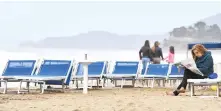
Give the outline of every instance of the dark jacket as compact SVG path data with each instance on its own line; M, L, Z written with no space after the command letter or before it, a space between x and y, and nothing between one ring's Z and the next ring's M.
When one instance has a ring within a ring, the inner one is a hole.
M195 60L197 68L205 75L203 76L207 76L208 78L208 75L214 73L213 63L213 59L211 55L211 52L209 51L207 51L202 57L198 58L196 58L196 62Z
M153 58L162 58L163 60L163 56L162 49L160 47L156 47L155 52L152 52Z
M143 57L147 57L150 58L151 62L152 60L152 56L151 49L148 47L144 46L140 49L139 54L141 60Z

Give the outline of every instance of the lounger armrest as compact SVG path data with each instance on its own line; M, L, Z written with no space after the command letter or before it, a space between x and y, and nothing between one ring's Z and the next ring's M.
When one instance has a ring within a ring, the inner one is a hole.
M17 79L21 79L26 80L24 79L38 80L61 80L66 78L66 76L53 76L55 77L51 76L46 77L42 76L37 77L39 76L30 77L26 77L24 76L22 77L14 77Z
M0 79L14 79L16 77L12 76L0 76Z
M136 77L138 75L136 74L108 74L103 76L107 77Z
M221 84L221 79L188 79L187 82L192 83L197 83L198 84L203 83L201 84L208 83L208 84L215 83L219 83L220 82Z

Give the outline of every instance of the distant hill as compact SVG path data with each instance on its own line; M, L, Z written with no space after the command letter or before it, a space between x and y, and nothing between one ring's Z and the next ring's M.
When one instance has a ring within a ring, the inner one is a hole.
M164 40L162 39L169 36L167 35L151 35L153 36L147 35L120 35L113 33L102 31L91 31L91 32L79 34L74 36L64 37L49 37L42 40L36 42L32 41L27 41L20 44L21 47L25 47L44 48L72 48L91 49L135 49L139 48L143 45L145 40L155 41L158 40Z
M177 47L175 48L179 48L181 49L187 46L185 45L191 42L212 42L217 41L221 42L221 13L220 13L213 16L208 17L204 19L197 21L191 25L189 26L182 26L174 28L170 33L170 37L169 38L164 40L164 46L167 46L165 47L172 45Z
M102 31L91 31L91 32L79 34L74 36L64 37L49 37L42 40L36 42L32 41L27 41L20 44L21 47L25 47L44 48L76 48L95 49L135 49L140 48L143 44L145 40L155 41L156 40L164 40L162 39L169 36L167 35L152 35L154 36L146 35L120 35L113 33Z
M186 37L176 38L171 37L167 40L165 38L169 38L169 32L168 34L150 35L138 35L140 34L134 35L119 35L117 34L104 31L90 31L92 32L77 34L79 35L64 37L48 37L42 40L38 41L26 41L20 44L20 47L24 47L43 48L71 48L92 49L136 49L140 48L143 44L145 40L149 40L152 42L157 40L160 41L164 39L167 41L167 45L180 45L181 49L186 43L190 42L199 41L208 41L205 39L196 39L198 38L192 39L188 39L188 34ZM221 27L221 13L198 21L202 21L209 25L216 24L220 27ZM187 38L187 39L184 40L184 38ZM211 38L208 39L211 40Z
M203 21L210 25L215 24L219 25L220 28L221 26L221 13L217 14L213 16L211 16L202 20Z

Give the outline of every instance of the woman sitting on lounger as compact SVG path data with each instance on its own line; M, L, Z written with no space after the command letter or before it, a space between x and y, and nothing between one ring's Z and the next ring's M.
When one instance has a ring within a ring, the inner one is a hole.
M208 76L214 72L213 67L213 59L211 55L211 52L207 50L204 46L200 44L197 44L192 47L192 52L191 50L194 61L195 60L197 68L204 74L203 76L196 74L187 69L185 69L183 79L181 83L178 87L174 92L167 92L167 96L168 95L178 96L180 92L181 93L185 93L186 88L187 84L187 79L201 79L208 78Z

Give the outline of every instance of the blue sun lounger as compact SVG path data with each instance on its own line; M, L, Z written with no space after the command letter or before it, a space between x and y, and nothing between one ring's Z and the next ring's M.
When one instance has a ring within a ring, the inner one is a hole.
M26 82L28 83L32 82L35 83L39 83L40 85L41 93L44 93L45 85L60 85L62 86L62 90L64 93L64 89L65 85L69 85L71 78L73 67L73 61L71 60L43 60L42 64L41 65L35 75L30 76L16 77L17 79L21 79L20 84L20 86L18 90L18 93L20 93L22 82ZM29 88L28 86L28 90L29 92Z
M134 86L135 82L135 77L136 79L139 69L140 63L137 61L116 61L114 67L113 72L110 73L105 75L105 78L109 79L113 79L111 80L115 81L115 86L117 85L116 81L119 80L121 80L121 88L123 88L125 81L126 80L132 80L132 86Z
M88 65L88 79L91 80L96 80L97 82L97 88L99 85L99 83L103 76L103 74L105 74L107 70L107 62L105 61L95 61L97 62L92 62L92 63ZM78 80L82 81L83 79L84 70L83 72L83 66L80 62L79 64L78 62L77 66L76 70L77 69L73 78L74 81L76 81L76 86L78 89Z
M19 82L19 80L15 78L19 76L30 76L34 74L37 68L36 69L37 61L35 60L8 60L7 64L5 68L1 77L1 78L0 82L4 82L4 91L1 93L7 93L7 83L10 82Z
M144 70L143 69L140 75L139 75L137 79L141 79L145 80L149 81L147 80L152 80L152 86L150 87L154 87L154 84L155 80L163 80L163 85L165 81L164 81L166 78L168 74L169 70L169 65L167 64L150 64L146 66L149 67Z
M179 70L179 68L177 66L173 65L169 67L171 67L171 70L169 74L168 79L178 79L183 78L184 70L182 69Z
M170 65L170 70L168 74L169 74L167 77L167 79L170 83L171 86L172 81L175 81L173 83L179 84L178 83L178 81L182 79L183 77L184 71L185 70L181 68L180 70L177 66L173 65Z

